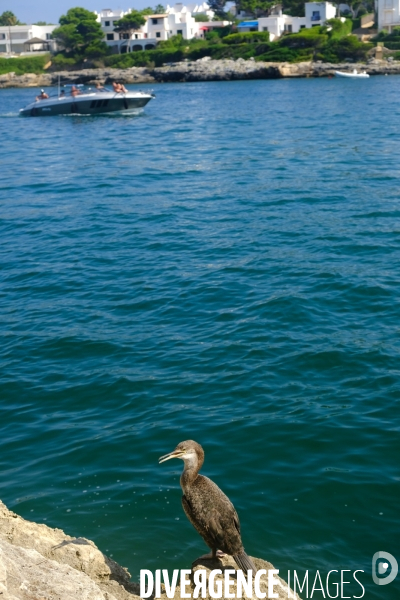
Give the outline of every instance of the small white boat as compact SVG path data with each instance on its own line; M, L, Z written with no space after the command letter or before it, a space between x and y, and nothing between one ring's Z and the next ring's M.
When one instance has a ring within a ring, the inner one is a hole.
M355 69L354 68L352 72L347 72L335 71L335 77L352 78L368 78L371 76L365 71L359 73L356 69Z

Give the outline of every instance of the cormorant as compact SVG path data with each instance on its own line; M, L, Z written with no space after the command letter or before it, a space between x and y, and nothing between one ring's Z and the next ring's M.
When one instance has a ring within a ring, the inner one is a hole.
M182 504L185 513L191 523L201 536L212 551L212 558L217 557L217 550L232 556L239 567L245 572L252 569L254 576L257 570L249 556L245 553L241 539L239 518L234 507L228 498L213 481L199 473L204 461L204 451L200 444L192 440L188 440L178 444L175 450L159 458L159 463L174 458L181 458L184 462L184 469L180 479L180 484L183 491Z

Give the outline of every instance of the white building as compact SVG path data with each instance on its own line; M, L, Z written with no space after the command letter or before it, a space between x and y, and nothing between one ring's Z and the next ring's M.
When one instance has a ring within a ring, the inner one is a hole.
M304 28L310 28L316 26L323 25L328 19L335 18L336 14L336 7L328 2L307 2L305 5L305 17L295 17L283 14L281 9L277 6L277 10L267 17L262 17L258 19L258 31L269 31L271 41L279 37L284 33L297 33Z
M378 31L387 30L390 34L394 27L400 27L400 0L375 0L375 7L377 15Z
M202 14L208 17L211 22L215 13L210 9L209 5L205 2L197 4L192 3L185 5L186 9L193 15ZM168 4L165 12L169 13L173 8L176 12L180 12L179 7L183 7L183 3L177 3L171 8Z
M117 21L130 12L131 12L131 9L124 11L120 9L115 10L111 9L104 9L99 13L95 13L104 33L104 41L115 50L116 53L125 52L129 52L133 50L142 50L153 49L156 44L156 40L148 40L147 30L145 31L143 27L140 30L136 31L130 36L126 33L119 33L114 31Z
M334 5L329 2L305 2L305 8L306 28L310 28L315 26L322 25L328 20L337 17L337 9Z
M274 14L272 14L268 17L263 17L258 19L258 31L269 31L270 35L270 40L272 41L276 38L280 37L283 33L298 33L302 29L306 27L306 17L293 17L289 15L284 15L280 9Z
M196 22L190 11L180 3L171 8L169 12L159 15L152 15L145 17L147 22L143 29L147 29L148 37L157 41L166 40L175 35L181 35L185 39L191 39L199 36L201 23Z
M26 54L55 51L55 42L51 38L52 31L58 26L54 25L38 26L40 25L17 25L15 26L0 26L0 53L14 54Z
M166 12L162 14L145 15L146 22L140 29L131 34L115 32L116 22L132 10L123 11L119 10L104 9L96 15L104 33L104 41L117 52L126 52L153 49L159 41L164 41L175 35L181 35L185 39L203 36L202 22L196 22L192 14L191 8L198 14L214 15L213 11L207 11L208 4L194 4L189 7L179 3L172 6L167 5Z

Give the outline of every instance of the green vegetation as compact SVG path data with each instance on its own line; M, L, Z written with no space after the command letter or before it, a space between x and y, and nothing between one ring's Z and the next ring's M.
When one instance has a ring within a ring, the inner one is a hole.
M227 44L237 44L250 43L265 42L269 42L270 36L269 32L249 32L245 33L237 33L228 35L223 38L223 42Z
M209 56L214 59L235 59L240 58L276 62L297 62L313 60L319 60L336 63L347 59L356 60L365 60L368 51L373 45L359 42L355 36L349 34L351 30L351 20L344 23L334 18L325 26L316 27L302 30L298 33L285 35L277 41L269 42L269 32L230 33L226 30L224 35L215 31L208 34L206 40L197 39L185 40L180 36L175 36L166 41L160 42L154 50L134 52L127 54L109 56L105 58L105 64L110 67L127 68L135 66L159 66L173 62L177 62L185 59L194 61L205 56Z
M52 58L53 67L57 69L79 68L87 58L92 59L93 66L104 66L117 68L144 67L150 68L184 60L194 61L207 56L213 59L248 59L252 58L256 61L279 62L297 62L315 60L336 63L345 60L362 61L366 59L368 51L374 45L359 42L356 36L351 35L352 20L348 19L343 23L340 19L331 19L326 25L302 30L296 34L286 34L276 41L271 42L269 32L232 33L232 25L206 33L206 39L195 38L190 40L183 39L182 35L176 35L165 41L161 41L153 50L139 51L114 55L102 40L103 34L94 14L81 8L76 8L68 11L60 20L60 27L53 32L58 42L63 44L65 49ZM1 64L2 73L13 71L19 74L30 72L40 73L49 59L49 55L39 57L15 59L2 59ZM117 22L114 30L126 33L130 36L134 30L139 28L144 21L143 11L133 11ZM396 28L390 35L381 32L377 38L384 41L386 45L393 44L394 49L400 48L400 28Z
M84 58L93 58L105 55L108 50L107 46L103 41L103 34L100 23L96 19L96 14L83 8L76 7L71 9L59 19L60 26L53 31L53 37L64 51L65 58L74 58L76 62Z
M119 32L117 33L127 34L129 40L134 31L139 30L146 22L146 20L141 12L133 10L127 14L119 20L114 23L115 25L114 31Z
M5 74L10 72L14 72L18 75L22 75L28 73L33 73L40 74L44 72L44 66L50 61L50 55L46 53L46 55L16 58L0 58L0 74Z
M384 41L384 46L390 49L396 49L400 48L397 44L400 44L400 27L394 27L392 33L388 33L385 31L381 31L376 37L375 35L374 41Z
M224 9L225 8L226 0L208 0L207 2L211 10L214 11L216 17L223 20L226 15L226 13Z
M329 31L329 36L331 40L340 39L351 34L353 28L353 24L351 20L347 18L345 22L343 22L339 19L331 19L326 22L326 26Z
M270 10L277 2L266 0L237 0L236 4L238 11L244 11L248 14L254 17L259 17L268 15Z
M10 11L4 11L0 16L0 26L10 26L21 25L24 23L21 23L15 15L15 14Z

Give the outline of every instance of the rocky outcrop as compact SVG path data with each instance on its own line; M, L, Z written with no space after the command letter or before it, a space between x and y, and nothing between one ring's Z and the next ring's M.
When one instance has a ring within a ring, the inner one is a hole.
M72 538L59 529L54 529L42 524L38 524L25 520L10 510L0 500L0 600L141 600L139 596L139 584L131 582L129 572L101 552L93 542L84 538ZM194 589L194 573L201 569L207 571L207 582L211 570L219 569L223 572L215 578L216 583L224 579L224 572L229 569L237 570L237 566L230 555L214 561L206 558L199 559L192 564L191 585ZM295 596L285 581L275 575L277 582L273 589L280 600L301 600L299 596ZM274 569L271 563L253 557L255 568L269 570ZM260 583L260 592L267 592L268 586L266 577L262 576ZM179 586L176 586L174 600L180 600L181 595ZM166 589L162 587L161 600L167 600ZM208 595L206 599L211 600L207 585Z
M193 62L185 61L154 68L135 67L128 69L85 69L78 71L65 71L54 73L17 75L13 73L8 73L0 76L0 88L15 87L42 87L57 86L59 76L62 83L74 83L93 84L98 81L108 86L114 80L127 84L138 83L205 81L215 81L261 79L288 78L323 77L333 76L336 70L345 71L351 71L355 68L359 71L365 71L371 75L379 75L400 74L400 62L384 60L370 59L367 64L346 63L340 64L334 64L318 62L284 63L261 62L241 59L233 60L210 60L206 57Z
M206 600L212 600L208 585L210 573L213 569L218 569L223 572L215 577L214 589L218 589L218 584L223 591L224 589L225 571L230 570L236 571L238 567L231 556L225 556L220 559L215 560L209 559L198 559L192 565L190 578L191 582L190 588L194 591L195 586L194 579L195 572L201 570L205 570L207 579ZM277 583L273 586L273 593L277 594L276 600L301 600L300 596L294 593L283 579L276 575L274 576ZM276 569L272 564L264 560L252 557L255 567L259 570L263 569L267 571ZM267 577L263 575L260 579L260 592L266 594L266 600L269 596L268 591L268 581ZM177 586L173 600L181 600L181 591L179 586ZM168 600L164 586L162 586L162 591L161 600ZM235 593L236 587L234 583L230 589L230 593ZM249 600L258 600L253 589L253 594ZM233 573L230 577L234 582L236 578ZM190 589L188 585L185 590L187 594ZM221 600L228 600L223 594ZM243 598L247 597L243 591Z
M14 73L8 73L0 76L0 88L15 87L40 87L57 86L59 78L63 84L73 83L76 84L93 84L99 81L110 85L114 80L125 83L151 83L156 82L154 78L146 68L139 68L121 69L85 69L77 71L62 71L54 73L46 73L37 75L33 74L17 75Z
M7 509L0 500L0 600L7 600L97 600L138 600L139 585L131 581L129 572L101 552L92 541L82 538L72 538L59 529L53 529L45 525L27 521Z

